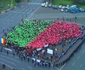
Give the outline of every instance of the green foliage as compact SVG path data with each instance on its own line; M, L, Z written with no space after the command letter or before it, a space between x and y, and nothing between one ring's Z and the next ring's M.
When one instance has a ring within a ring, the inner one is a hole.
M53 5L62 5L60 4L65 5L74 5L74 4L78 6L78 7L85 8L85 0L53 0L52 3L53 1Z
M11 6L11 0L0 0L0 6ZM16 3L15 0L13 0L13 5L14 7Z
M72 4L72 0L54 0L52 1L54 5L62 5L60 4L65 5L71 5Z
M74 0L75 5L76 4L85 5L85 0Z
M3 10L7 10L4 8L0 8L0 12L5 11Z
M15 0L16 3L20 3L21 0Z

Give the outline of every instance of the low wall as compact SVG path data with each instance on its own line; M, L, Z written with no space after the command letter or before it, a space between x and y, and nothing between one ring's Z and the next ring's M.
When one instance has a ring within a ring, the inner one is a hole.
M72 56L78 49L80 46L81 48L81 46L85 40L85 36L84 35L83 39L79 39L67 52L67 53L56 62L56 66L59 66L65 64Z

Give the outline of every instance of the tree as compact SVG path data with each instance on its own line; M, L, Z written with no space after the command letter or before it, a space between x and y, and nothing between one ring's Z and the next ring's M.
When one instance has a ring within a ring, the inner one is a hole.
M80 0L80 4L81 4L85 5L85 0Z
M85 4L85 0L74 0L74 4L78 4L83 5Z

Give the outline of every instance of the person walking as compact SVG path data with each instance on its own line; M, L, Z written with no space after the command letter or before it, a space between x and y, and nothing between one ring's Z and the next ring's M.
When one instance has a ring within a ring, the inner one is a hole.
M34 60L34 68L36 65L36 60Z
M28 63L30 59L28 55L27 57Z
M42 61L42 67L44 67L44 61Z
M45 62L45 67L47 67L47 62Z
M23 55L24 61L26 59L26 55L24 53Z
M7 52L7 56L9 54L8 50Z
M55 61L53 64L53 69L55 66Z

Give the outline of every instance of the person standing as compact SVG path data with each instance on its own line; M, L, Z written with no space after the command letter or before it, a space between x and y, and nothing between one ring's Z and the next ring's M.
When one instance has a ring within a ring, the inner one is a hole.
M0 43L0 52L2 52L3 48Z
M49 61L48 66L49 64L49 69L51 67L51 63Z
M75 19L75 23L77 19L77 18L76 16Z
M45 67L47 67L47 62L45 62Z
M15 56L15 53L13 51L13 56Z

